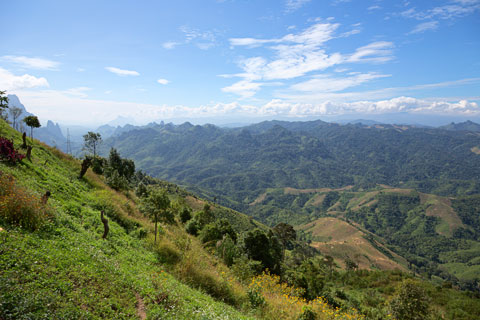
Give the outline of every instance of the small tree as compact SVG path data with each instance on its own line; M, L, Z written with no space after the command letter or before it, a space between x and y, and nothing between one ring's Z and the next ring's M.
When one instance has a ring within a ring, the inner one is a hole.
M401 284L397 289L396 294L390 304L392 313L396 319L409 320L417 320L426 319L429 314L429 299L424 289L415 281L411 279L407 279L401 283Z
M155 225L155 244L157 237L157 224L160 218L162 218L168 222L171 222L171 220L168 216L168 210L170 206L170 201L165 189L154 188L149 191L149 195L143 201L143 211L153 218Z
M31 137L33 143L33 128L37 128L41 127L41 125L39 121L37 116L28 116L23 119L23 120L27 126L29 126L31 129Z
M94 159L96 156L96 150L97 146L101 143L102 139L100 133L96 133L89 131L87 134L83 135L84 141L84 149L89 151L93 153Z
M6 91L0 91L0 117L3 118L4 118L3 113L4 109L7 109L8 107L8 97L4 94L6 94Z
M17 120L21 115L23 112L24 111L20 108L16 107L11 107L9 111L9 112L11 116L13 121L12 125L14 129L17 129Z

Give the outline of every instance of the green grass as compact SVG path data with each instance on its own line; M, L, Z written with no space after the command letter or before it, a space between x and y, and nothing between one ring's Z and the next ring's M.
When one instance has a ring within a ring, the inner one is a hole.
M0 319L130 319L138 317L138 298L144 303L148 319L251 319L235 308L222 302L220 297L213 298L202 288L192 283L188 285L180 281L168 272L169 264L162 261L147 239L142 239L143 230L151 230L151 224L137 210L134 196L115 192L106 186L101 178L89 172L82 180L77 178L80 168L79 162L35 140L33 145L32 162L24 159L22 163L14 166L0 163L0 171L15 178L17 184L38 198L49 189L52 194L48 204L54 214L52 220L33 232L8 223L0 211ZM21 136L0 120L0 134L14 140L16 147L20 146ZM106 240L100 239L104 229L99 217L101 208L106 211L111 231Z

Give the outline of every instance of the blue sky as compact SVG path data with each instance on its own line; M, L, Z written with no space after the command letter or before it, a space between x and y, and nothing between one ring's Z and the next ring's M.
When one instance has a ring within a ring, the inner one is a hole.
M404 113L414 116L437 115L480 118L480 0L391 1L383 0L303 0L268 1L229 0L165 1L2 1L0 60L0 89L17 95L28 110L42 118L70 124L98 124L107 122L119 116L130 118L141 124L156 120L172 120L246 122L264 118L306 119L339 116L357 117Z

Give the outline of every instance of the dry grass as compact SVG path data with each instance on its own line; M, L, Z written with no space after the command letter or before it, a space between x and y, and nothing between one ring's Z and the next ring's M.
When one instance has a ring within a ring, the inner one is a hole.
M384 270L405 269L402 265L391 259L377 249L368 241L364 238L368 235L357 227L337 218L331 217L321 218L301 227L302 230L312 232L312 235L326 241L314 241L312 245L326 255L332 256L337 263L345 268L344 261L347 257L352 259L358 264L360 269L369 269L376 268ZM397 259L401 259L400 257L391 252Z
M429 194L425 194L421 193L420 195L421 203L428 205L426 212L426 216L432 216L440 218L441 220L440 224L437 227L435 231L442 235L451 237L456 229L461 227L468 228L462 222L458 215L451 206L451 201L447 198Z

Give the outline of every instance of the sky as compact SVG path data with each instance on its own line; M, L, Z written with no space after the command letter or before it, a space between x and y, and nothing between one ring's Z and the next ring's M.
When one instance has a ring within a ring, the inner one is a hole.
M152 121L231 122L253 122L257 119L326 119L334 117L367 118L401 114L422 118L440 116L453 119L464 118L480 119L480 0L389 1L385 0L281 0L277 1L227 0L126 1L122 0L88 1L0 0L2 15L0 22L0 89L17 95L26 108L44 121L48 119L65 124L98 125L122 117L136 124L145 124Z

